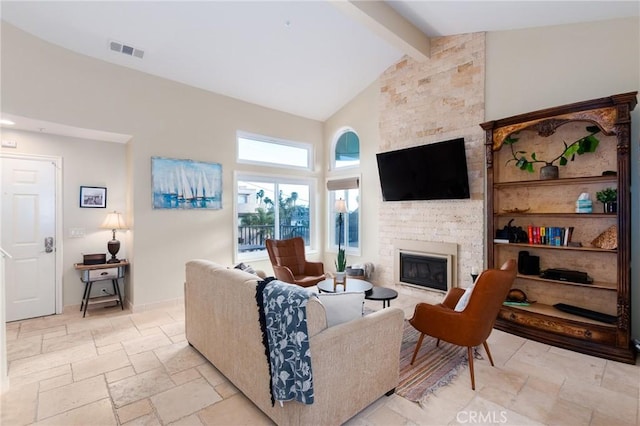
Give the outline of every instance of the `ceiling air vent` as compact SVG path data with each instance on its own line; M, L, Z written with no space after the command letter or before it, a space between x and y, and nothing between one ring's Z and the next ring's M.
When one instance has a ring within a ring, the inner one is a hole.
M121 53L128 56L133 56L142 59L144 55L144 51L140 49L115 41L110 41L110 50Z

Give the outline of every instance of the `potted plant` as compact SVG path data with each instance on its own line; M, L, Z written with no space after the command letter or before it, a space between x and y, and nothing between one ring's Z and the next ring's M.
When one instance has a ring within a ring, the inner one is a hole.
M617 213L617 188L605 188L601 191L596 192L596 196L597 200L604 204L603 205L604 213Z
M336 271L336 275L335 279L334 284L343 284L344 286L346 275L346 271L347 261L345 251L342 247L338 249L337 257L335 261Z
M343 235L344 215L347 211L346 202L341 198L336 200L335 209L337 213L338 235L337 234L338 246L337 257L335 262L336 270L336 276L334 279L334 290L337 283L344 285L344 289L346 292L346 255L345 250L342 246Z
M577 140L570 144L563 142L565 148L560 155L550 161L543 160L536 157L536 153L532 152L530 158L526 158L526 151L515 151L513 146L519 139L510 135L506 137L504 143L511 147L511 153L513 158L509 159L506 163L515 162L515 167L534 173L533 164L538 163L546 164L540 170L540 179L554 179L558 178L558 167L554 163L559 160L559 165L564 166L570 161L574 161L576 154L581 155L588 152L594 153L600 141L594 135L600 132L600 128L596 126L588 126L586 129L589 134Z

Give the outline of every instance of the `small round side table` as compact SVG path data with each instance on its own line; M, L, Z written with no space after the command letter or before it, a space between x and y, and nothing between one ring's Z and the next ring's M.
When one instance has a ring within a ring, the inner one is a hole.
M398 297L398 293L394 290L389 288L383 287L374 287L365 293L365 299L372 300L381 300L383 304L383 308L390 307L390 301Z

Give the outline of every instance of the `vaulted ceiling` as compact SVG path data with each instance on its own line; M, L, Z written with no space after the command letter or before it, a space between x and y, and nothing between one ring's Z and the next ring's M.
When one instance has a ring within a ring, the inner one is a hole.
M503 1L234 1L131 1L127 2L95 1L1 1L1 19L49 42L88 56L270 108L317 120L325 120L375 80L384 70L406 54L427 61L429 38L469 32L504 30L637 16L640 7L637 1L541 1L537 2ZM111 50L112 42L135 49L132 56Z

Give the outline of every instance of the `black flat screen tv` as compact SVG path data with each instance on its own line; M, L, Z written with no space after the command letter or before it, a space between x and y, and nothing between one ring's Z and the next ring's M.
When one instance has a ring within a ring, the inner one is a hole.
M384 201L428 200L461 199L470 198L467 164L463 137L451 140L376 154L382 193Z

